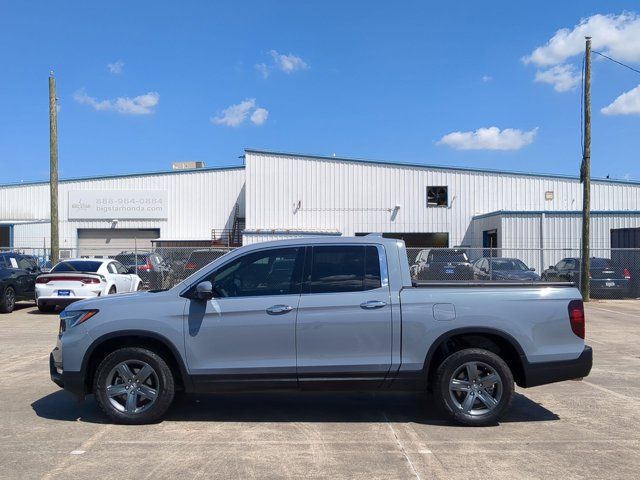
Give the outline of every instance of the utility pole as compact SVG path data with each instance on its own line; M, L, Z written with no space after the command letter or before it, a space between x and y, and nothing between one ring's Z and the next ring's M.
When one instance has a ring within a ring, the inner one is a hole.
M50 131L50 232L51 252L50 259L53 265L57 264L59 257L59 235L58 212L58 154L57 131L57 111L56 84L53 71L51 71L49 78L49 109Z
M586 37L585 54L584 100L584 137L583 156L581 168L581 181L583 185L582 237L581 254L580 286L583 299L585 302L589 301L590 296L589 292L590 288L590 250L589 245L590 223L590 193L591 131L591 37Z

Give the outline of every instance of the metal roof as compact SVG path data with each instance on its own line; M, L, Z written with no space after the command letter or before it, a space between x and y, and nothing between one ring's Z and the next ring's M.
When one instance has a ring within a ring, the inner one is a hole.
M183 174L205 172L231 170L237 170L244 169L244 166L220 166L216 167L209 167L189 169L170 170L123 174L113 174L68 178L59 180L59 183L67 183L81 181L86 181L108 179L125 178L147 176ZM13 187L49 184L49 180L44 181L15 182L11 183L0 184L0 188L7 187Z
M553 178L579 181L579 177L570 175L537 173L482 168L462 167L458 167L439 165L404 162L387 161L354 157L333 156L275 151L247 148L244 153L250 153L296 157L300 157L312 159L340 161L397 167L402 167L443 170L463 172L500 174L524 176L530 177ZM598 182L620 184L640 185L640 181L592 178L591 182Z
M500 210L497 211L476 215L472 217L474 220L488 217L504 215L539 215L543 214L548 215L581 215L583 211L577 210L533 210L529 211L507 210ZM603 210L599 211L591 211L590 215L640 215L640 211L636 210Z

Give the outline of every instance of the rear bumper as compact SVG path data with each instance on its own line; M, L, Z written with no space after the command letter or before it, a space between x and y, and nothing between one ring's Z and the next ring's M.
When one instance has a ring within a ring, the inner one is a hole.
M583 351L578 358L571 360L535 363L523 362L524 374L524 384L520 386L527 388L561 381L579 379L588 376L591 370L593 361L593 356L591 347L585 346Z
M73 372L65 371L62 366L62 354L58 347L57 347L51 352L49 361L50 367L50 373L51 379L55 384L81 398L84 398L86 391L85 393L84 379L81 372Z
M67 306L72 303L88 298L94 298L92 297L78 297L72 296L74 297L39 297L36 302L38 306Z

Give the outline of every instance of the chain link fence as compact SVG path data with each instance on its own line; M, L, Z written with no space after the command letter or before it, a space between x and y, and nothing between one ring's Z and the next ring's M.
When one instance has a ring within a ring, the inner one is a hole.
M416 281L435 282L462 282L477 281L500 282L572 282L579 288L581 265L579 248L530 249L516 248L413 248L406 248L412 278ZM156 247L127 250L103 246L82 249L74 248L60 248L61 261L67 258L111 258L119 261L131 272L140 276L146 289L170 288L201 268L231 251L234 247L193 247ZM626 299L640 297L640 249L591 248L590 289L592 297ZM42 247L12 249L16 252L33 256L44 273L52 268L49 249Z

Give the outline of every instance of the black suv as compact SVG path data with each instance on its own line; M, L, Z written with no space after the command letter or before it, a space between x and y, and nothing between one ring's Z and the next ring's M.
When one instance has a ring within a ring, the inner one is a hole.
M421 268L417 273L417 278L423 280L473 280L474 276L473 268L470 262L465 249L451 248L453 249L431 249L428 254Z
M113 258L123 264L130 272L138 275L146 287L152 289L161 289L166 287L172 274L171 269L166 263L161 256L154 252L132 252L124 251Z
M41 272L35 257L16 253L4 252L0 252L0 313L10 313L14 309L16 301L27 300L35 301L35 282L36 278Z

